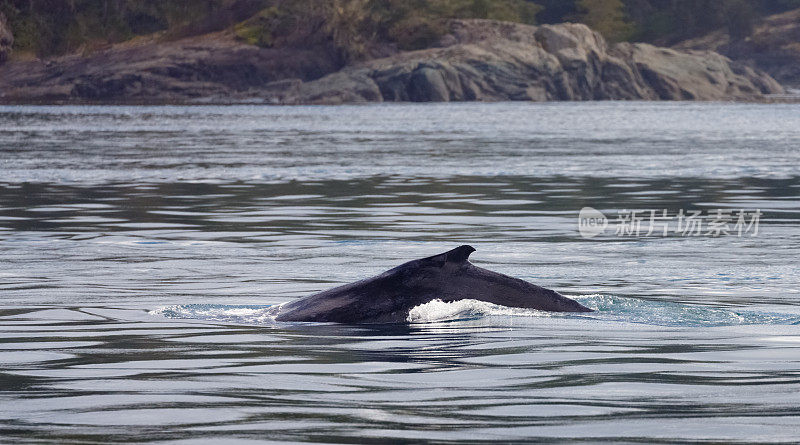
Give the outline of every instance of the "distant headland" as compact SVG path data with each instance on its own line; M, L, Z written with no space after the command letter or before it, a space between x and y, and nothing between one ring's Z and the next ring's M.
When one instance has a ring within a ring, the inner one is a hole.
M186 20L170 19L178 10L124 10L114 21L93 10L76 8L63 13L75 15L58 28L40 14L0 3L0 103L73 104L217 104L240 103L289 104L331 104L377 102L636 100L727 100L762 101L785 93L785 87L800 84L800 43L785 41L800 31L800 9L760 18L739 35L723 28L661 47L649 43L622 41L620 35L633 27L620 0L604 1L606 16L576 2L579 17L603 33L581 23L534 24L545 6L522 0L499 2L444 0L425 2L427 9L409 10L396 0L242 1L215 0L220 4L216 11L185 12ZM38 29L30 23L49 23L53 28ZM437 4L450 10L432 8Z

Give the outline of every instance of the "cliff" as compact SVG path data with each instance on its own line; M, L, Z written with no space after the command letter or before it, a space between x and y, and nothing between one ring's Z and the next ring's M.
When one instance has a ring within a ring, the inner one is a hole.
M717 53L705 51L682 52L650 45L624 43L609 45L599 34L580 24L545 25L540 27L478 20L452 22L452 33L443 39L442 47L404 53L348 67L338 72L312 82L297 82L276 96L276 103L333 103L367 101L486 101L509 100L543 101L560 100L706 100L753 99L762 95L782 92L781 86L767 75L731 61Z
M710 51L681 51L644 44L609 44L598 34L580 23L536 26L486 20L452 20L448 32L434 47L415 51L391 52L385 57L344 65L328 41L302 46L264 48L242 42L231 30L170 42L147 39L135 40L84 56L76 54L44 60L11 62L0 67L0 103L216 103L331 104L372 101L627 100L752 100L783 91L781 86L766 74Z

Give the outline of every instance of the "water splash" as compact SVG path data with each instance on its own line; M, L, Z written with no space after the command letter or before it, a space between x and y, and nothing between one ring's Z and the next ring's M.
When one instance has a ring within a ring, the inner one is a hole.
M558 313L502 306L476 300L462 300L451 302L436 300L415 307L410 310L407 320L412 323L452 322L492 317L523 317L589 319L615 322L677 327L704 327L750 325L791 325L800 324L800 314L765 312L753 310L732 310L699 305L631 298L609 295L592 294L569 296L595 311L591 313ZM274 324L279 305L242 305L188 304L162 307L149 312L154 315L180 319L193 319L242 324Z
M275 305L226 305L204 304L188 304L184 305L175 305L163 307L150 311L149 314L175 319L196 319L200 320L242 324L262 324L274 322L275 315L279 306Z
M507 307L477 300L468 299L451 302L447 302L437 299L410 309L407 321L414 323L452 321L470 319L475 319L487 316L515 316L538 317L551 317L556 315L555 313L528 309Z

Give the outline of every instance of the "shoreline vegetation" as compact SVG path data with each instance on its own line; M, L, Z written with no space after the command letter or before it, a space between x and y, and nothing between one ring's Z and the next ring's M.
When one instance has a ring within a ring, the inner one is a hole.
M397 101L707 100L794 101L786 88L800 86L800 0L737 0L656 2L652 0L349 0L108 0L0 0L0 103L196 104L251 103L278 104L328 104Z

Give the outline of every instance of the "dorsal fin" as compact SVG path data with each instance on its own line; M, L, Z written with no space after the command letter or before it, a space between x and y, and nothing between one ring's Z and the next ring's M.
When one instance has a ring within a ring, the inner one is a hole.
M466 261L472 252L477 250L471 246L467 245L462 245L452 250L435 256L429 257L429 259L443 264L446 263L462 263Z

